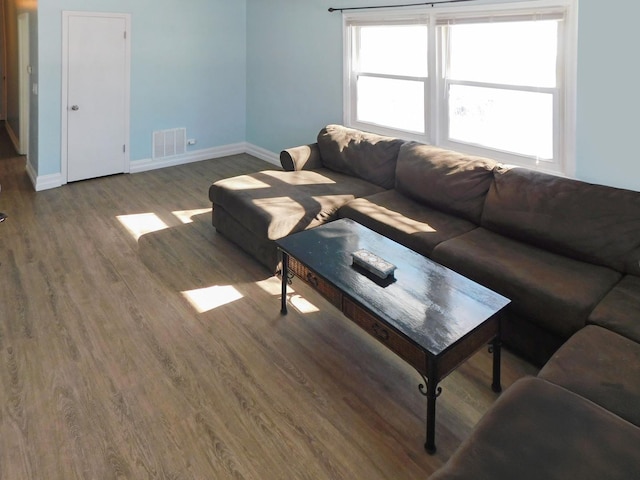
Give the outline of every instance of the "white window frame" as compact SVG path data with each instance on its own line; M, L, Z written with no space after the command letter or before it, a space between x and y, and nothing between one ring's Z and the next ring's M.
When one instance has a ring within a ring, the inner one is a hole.
M394 9L382 9L374 11L343 12L344 78L343 105L344 125L385 135L432 144L470 154L488 157L502 162L568 176L575 176L576 87L577 57L577 0L542 0L502 3L466 4L462 6L442 6ZM560 11L564 14L564 19L559 39L558 76L559 83L554 90L554 149L552 162L540 161L534 158L469 144L448 139L448 113L446 93L451 81L444 78L444 70L441 40L437 26L438 22L449 19L482 17L489 15L533 15ZM357 102L356 79L357 70L352 58L354 47L352 26L362 25L391 24L405 21L415 23L420 18L429 26L429 43L428 76L425 80L425 134L423 135L356 120L356 108Z

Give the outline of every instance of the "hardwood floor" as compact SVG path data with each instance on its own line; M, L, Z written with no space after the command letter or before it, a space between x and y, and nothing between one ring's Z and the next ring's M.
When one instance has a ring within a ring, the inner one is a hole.
M412 369L344 318L334 307L299 282L294 282L293 305L286 317L279 314L279 281L213 229L207 188L215 179L272 167L246 154L153 171L85 181L35 193L24 170L25 160L0 147L0 210L8 214L0 233L0 479L369 479L424 479L449 457L497 396L490 389L491 357L483 350L442 382L443 392L438 402L437 455L431 456L424 451L426 402L417 389L421 379ZM503 386L536 369L507 352L503 358Z

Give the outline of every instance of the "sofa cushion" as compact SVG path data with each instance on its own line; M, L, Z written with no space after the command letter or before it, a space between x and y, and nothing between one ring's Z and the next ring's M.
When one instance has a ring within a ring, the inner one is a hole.
M574 479L589 480L594 479L621 480L636 478L640 469L640 429L593 403L569 391L538 378L526 377L515 382L496 402L480 421L471 435L440 470L431 476L429 480L559 480Z
M390 190L350 201L339 209L338 214L341 218L350 218L385 236L402 244L413 250L426 256L430 256L435 246L443 241L474 229L476 225L464 219L444 213L425 205L416 202L394 190Z
M560 336L566 338L584 326L589 315L595 306L621 278L620 273L608 268L574 260L497 234L481 227L437 245L432 256L434 260L511 299L512 303L507 308Z
M400 148L396 173L396 190L417 201L434 207L448 213L460 216L479 225L486 194L493 180L492 170L497 164L494 160L471 156L415 142L408 142Z
M404 141L399 139L368 133L338 125L329 125L320 131L317 138L317 142L321 155L323 166L332 170L361 178L386 189L392 189L395 183L395 174L398 152Z
M626 275L607 295L596 307L589 317L588 323L601 326L618 333L640 343L640 277L632 275Z
M494 171L494 182L487 196L482 218L482 226L497 232L573 258L610 267L618 271L640 275L640 192L618 189L555 176L523 168L498 167Z
M618 334L597 326L587 326L576 333L561 347L539 373L539 377L566 388L598 404L628 421L640 427L640 344Z
M361 179L342 174L324 168L316 170L303 170L290 172L276 171L264 171L221 180L210 186L209 196L214 205L222 205L226 211L247 229L260 237L274 240L295 232L319 225L337 218L337 209L346 202L360 196L374 194L384 189Z

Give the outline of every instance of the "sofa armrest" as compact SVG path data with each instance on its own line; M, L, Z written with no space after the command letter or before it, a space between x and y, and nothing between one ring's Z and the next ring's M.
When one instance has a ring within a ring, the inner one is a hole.
M280 162L285 171L304 170L310 170L322 167L322 161L319 148L317 143L306 145L283 150L280 154Z

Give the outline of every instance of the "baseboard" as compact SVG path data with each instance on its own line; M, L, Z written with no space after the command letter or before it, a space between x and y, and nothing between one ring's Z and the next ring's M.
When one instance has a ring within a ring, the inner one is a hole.
M59 187L63 185L62 176L60 173L38 176L35 170L27 157L26 166L26 171L35 191L41 191L55 188Z
M279 155L275 154L275 153L265 149L252 144L247 143L245 153L249 154L277 166L281 166Z
M130 162L130 173L135 173L185 164L232 155L246 153L247 145L243 143L232 144L219 147L198 150L181 155L177 155L161 159L147 159L134 161Z
M252 155L275 165L280 166L279 158L275 153L254 145L244 142L223 146L200 150L159 160L147 159L130 162L130 173L137 173L145 171L173 166L181 165L189 163L245 153Z
M147 159L134 161L130 162L130 166L129 173L138 173L146 171L169 167L245 153L254 156L274 165L280 166L279 157L274 153L260 147L244 142L190 152L183 155L178 155L161 159ZM42 176L38 176L29 161L27 161L27 172L36 191L44 190L59 187L63 184L61 173Z

